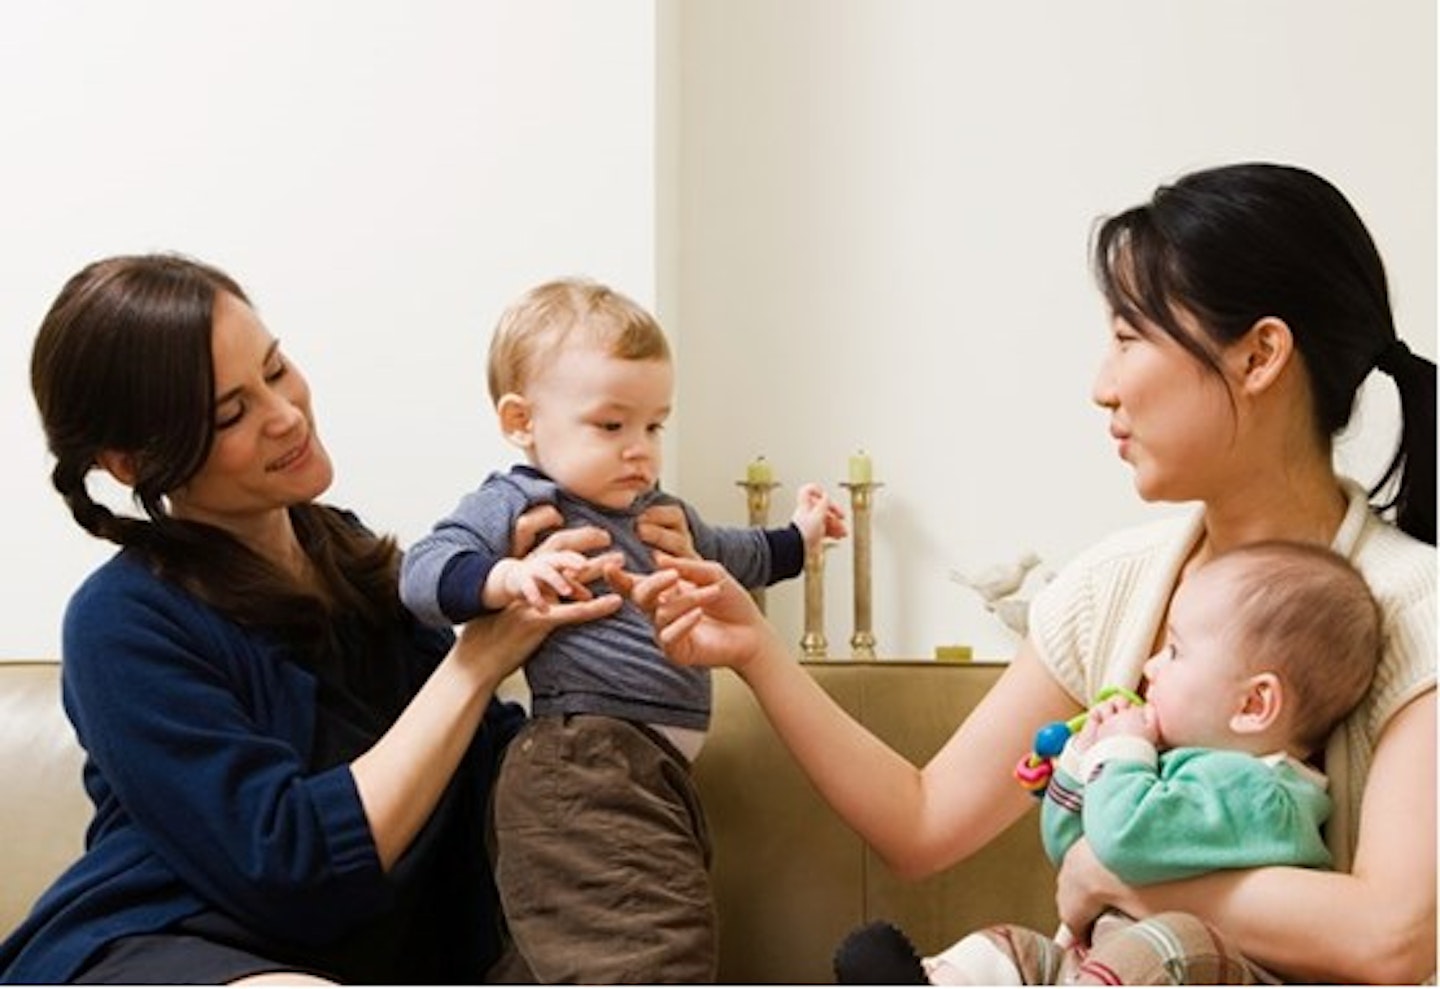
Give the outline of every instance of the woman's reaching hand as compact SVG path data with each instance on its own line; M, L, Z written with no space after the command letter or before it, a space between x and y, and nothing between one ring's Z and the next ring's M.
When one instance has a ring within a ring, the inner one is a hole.
M616 568L606 572L612 587L636 603L655 626L658 642L669 658L682 666L729 666L738 672L759 656L783 650L773 629L748 594L718 563L657 554L658 571L641 577Z

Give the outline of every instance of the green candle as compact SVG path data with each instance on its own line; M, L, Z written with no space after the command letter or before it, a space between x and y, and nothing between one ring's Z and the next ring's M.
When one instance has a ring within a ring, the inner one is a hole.
M848 475L849 483L853 485L870 484L873 480L873 465L870 457L862 450L849 458Z

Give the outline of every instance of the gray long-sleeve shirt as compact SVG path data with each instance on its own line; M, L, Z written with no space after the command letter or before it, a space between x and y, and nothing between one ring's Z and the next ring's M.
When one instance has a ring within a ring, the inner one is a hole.
M797 528L713 527L704 523L689 505L658 490L645 495L627 510L611 510L572 496L535 468L520 466L490 476L404 554L400 585L402 602L421 620L433 625L461 623L484 613L480 592L493 565L509 554L515 520L528 508L549 503L559 508L567 528L595 525L611 533L611 549L622 552L626 569L640 574L654 571L652 552L635 534L636 517L648 506L673 503L684 510L697 553L720 563L745 587L756 588L796 575L803 569L804 543ZM588 713L698 730L708 729L711 691L709 670L677 666L666 659L657 645L652 625L634 604L627 601L618 613L600 620L554 629L524 667L535 715Z

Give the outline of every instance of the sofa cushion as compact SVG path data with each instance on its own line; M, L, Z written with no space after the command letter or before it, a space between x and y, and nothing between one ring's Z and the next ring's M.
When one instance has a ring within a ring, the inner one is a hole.
M81 783L82 754L62 709L59 694L59 663L52 661L0 662L0 778L5 781L4 799L0 801L0 847L5 858L0 886L0 932L8 932L20 923L38 896L82 851L84 830L91 811Z

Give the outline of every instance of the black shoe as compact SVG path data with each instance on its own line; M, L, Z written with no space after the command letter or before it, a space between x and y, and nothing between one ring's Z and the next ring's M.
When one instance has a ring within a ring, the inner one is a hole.
M833 962L837 984L883 985L928 984L928 978L915 947L904 933L892 924L882 921L875 921L855 929L837 947Z

